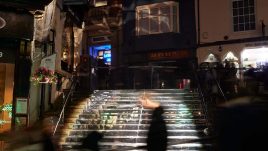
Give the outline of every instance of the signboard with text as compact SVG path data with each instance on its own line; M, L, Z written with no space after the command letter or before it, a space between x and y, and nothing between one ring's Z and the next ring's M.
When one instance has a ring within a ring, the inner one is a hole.
M27 115L28 113L28 98L17 98L16 101L16 114L20 114Z
M155 52L149 53L148 59L151 60L165 60L180 59L184 59L191 58L192 56L192 52L189 50L179 50L177 51L167 51Z
M41 61L41 65L39 66L44 67L52 71L55 71L55 64L56 58L56 54L52 54L54 55L51 55L42 59Z

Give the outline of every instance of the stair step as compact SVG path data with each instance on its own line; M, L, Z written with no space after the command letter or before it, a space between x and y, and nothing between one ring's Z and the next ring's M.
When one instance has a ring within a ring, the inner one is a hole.
M194 99L192 98L187 99L183 98L179 98L169 97L167 98L151 98L149 99L153 100L157 102L172 103L190 103L194 102L199 103L200 101L199 99L195 98ZM95 99L91 99L92 102L97 102L102 101L102 102L106 100L106 101L111 100L109 101L113 101L113 103L117 103L132 102L139 102L139 97L135 97L137 98L117 98L119 99L113 98L105 98Z
M156 90L101 90L95 91L85 99L83 104L77 105L76 104L79 98L86 95L77 93L72 96L75 103L68 107L68 112L73 114L66 119L66 124L64 128L68 134L63 137L59 143L61 144L63 150L77 150L81 149L81 142L91 131L97 131L104 134L104 138L99 142L102 149L120 148L120 150L145 144L149 127L151 122L152 110L142 108L138 99L145 94L150 99L160 103L164 108L164 113L163 115L166 122L169 143L179 145L169 145L168 150L183 150L192 151L196 150L201 151L211 144L202 144L198 142L201 139L206 137L204 130L207 126L205 117L202 110L201 102L199 98L199 94L182 90L172 89L168 90L164 89L158 89ZM188 145L178 144L182 142Z
M104 149L117 149L124 150L124 149L128 150L133 149L138 146L144 146L147 144L145 143L133 143L115 142L101 142L99 143L101 146L101 150ZM180 144L176 145L168 146L168 150L171 149L177 150L179 149L181 151L181 149L187 149L187 151L192 150L199 150L197 151L203 150L205 146L208 146L208 144L194 143L187 143L183 144ZM67 149L74 149L81 148L81 143L79 142L67 142L69 143L62 144L64 150Z
M204 119L178 119L176 120L172 119L170 120L166 120L166 124L192 124L190 123L197 124L201 124L206 122L206 120ZM150 121L152 120L146 119L142 119L140 122L140 119L128 119L120 120L122 119L118 119L117 118L116 123L123 124L139 124L137 123L144 124L150 124ZM89 119L77 119L76 122L78 124L95 124L91 122L93 121ZM106 124L107 120L99 120L95 122L100 122L105 121Z
M74 123L78 120L79 120L79 119L71 117L67 118L66 117L64 121L66 121L64 122L69 124Z
M207 125L204 123L200 124L196 125L198 124L166 124L168 130L169 129L205 129ZM115 124L114 123L113 128L119 130L124 128L125 129L133 130L137 130L139 127L143 129L148 129L150 125L148 124ZM87 129L98 130L99 127L101 127L101 124L74 124L73 127L73 129L77 130L78 129L82 129L80 130Z
M100 130L98 131L102 133L106 136L126 135L133 136L147 136L148 130ZM168 136L195 136L195 135L199 136L203 136L205 135L203 131L204 130L167 130L168 134ZM90 133L94 131L95 130L73 130L68 134L71 136L80 136L85 137Z

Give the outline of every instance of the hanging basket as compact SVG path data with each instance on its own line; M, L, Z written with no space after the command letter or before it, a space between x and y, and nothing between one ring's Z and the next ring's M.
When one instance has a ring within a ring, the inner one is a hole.
M38 82L40 83L49 83L49 78L43 78L43 79Z
M57 76L53 71L48 69L44 67L41 67L37 69L31 77L31 81L35 83L33 84L46 83L54 83L54 85L57 81Z

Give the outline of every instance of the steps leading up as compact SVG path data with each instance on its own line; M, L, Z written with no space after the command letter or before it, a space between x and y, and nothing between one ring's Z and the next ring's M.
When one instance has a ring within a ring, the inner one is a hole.
M60 143L63 150L79 150L82 141L90 132L95 131L102 133L104 137L100 142L101 149L113 149L128 150L126 149L143 150L141 149L135 149L134 147L146 145L146 141L149 125L151 120L152 110L143 108L139 100L140 97L145 95L152 100L156 102L159 102L164 109L164 117L168 131L168 141L169 143L168 150L178 150L197 151L206 150L206 148L212 146L208 143L204 143L200 140L207 137L203 131L206 127L206 121L199 98L197 93L174 89L159 89L155 90L108 90L96 91L89 97L87 102L76 108L79 108L80 113L77 112L77 116L73 116L71 120L68 121L68 128L73 127L68 130L68 137L65 136ZM69 123L73 121L73 125Z

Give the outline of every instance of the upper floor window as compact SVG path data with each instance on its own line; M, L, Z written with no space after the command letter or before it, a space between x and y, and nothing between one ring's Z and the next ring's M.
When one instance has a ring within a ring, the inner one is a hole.
M107 0L94 0L92 1L91 2L94 7L108 6L107 5Z
M255 30L256 26L255 19L255 5L254 0L233 0L232 4L233 12L233 29L235 32L242 31Z
M157 3L152 4L139 6L136 8L136 34L139 35L143 35L154 34L172 32L179 32L179 22L178 18L179 14L178 7L178 3L171 1L167 2Z

